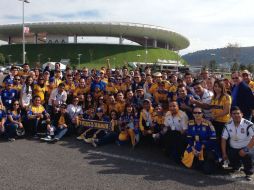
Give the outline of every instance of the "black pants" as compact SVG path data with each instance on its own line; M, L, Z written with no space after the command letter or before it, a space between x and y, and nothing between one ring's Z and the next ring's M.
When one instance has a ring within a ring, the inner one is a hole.
M215 172L216 168L215 159L216 161L215 157L216 159L215 152L213 151L204 149L204 160L202 161L198 160L198 159L196 156L194 159L193 166L191 167L202 171L203 173L208 174L213 174Z
M247 175L251 175L253 174L252 169L252 155L249 153L248 153L243 157L242 158L239 154L239 151L242 149L236 149L229 147L228 153L228 157L229 157L230 164L234 169L238 169L241 165L242 163L244 167L244 173Z
M163 145L169 155L173 156L173 157L176 161L180 161L185 150L187 145L186 139L187 138L178 131L169 131L162 137Z

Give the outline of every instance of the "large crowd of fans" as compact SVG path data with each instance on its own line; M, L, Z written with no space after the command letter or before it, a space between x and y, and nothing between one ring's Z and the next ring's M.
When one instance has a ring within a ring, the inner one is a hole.
M152 72L150 68L130 70L126 67L119 69L112 69L103 67L99 70L84 68L80 70L67 68L64 72L60 70L60 64L56 63L55 69L51 70L47 66L43 71L39 68L31 69L27 63L20 72L14 65L10 70L10 74L5 77L2 84L0 110L0 133L3 138L12 142L18 137L30 137L51 143L55 143L67 135L77 136L76 138L97 147L111 143L121 146L128 145L134 148L143 143L148 146L154 144L178 163L190 168L198 168L208 174L212 173L227 161L234 170L239 170L242 164L247 179L251 180L252 170L252 156L250 152L254 145L254 84L251 73L247 70L240 72L233 72L228 79L222 75L214 75L205 69L198 75L194 77L191 73L175 73L168 71ZM110 128L101 128L81 125L83 120L87 120L107 123Z

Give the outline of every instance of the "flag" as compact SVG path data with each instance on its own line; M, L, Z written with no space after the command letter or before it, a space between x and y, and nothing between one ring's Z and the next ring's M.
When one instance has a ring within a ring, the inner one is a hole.
M25 34L29 34L30 30L30 28L28 27L24 27L24 32Z

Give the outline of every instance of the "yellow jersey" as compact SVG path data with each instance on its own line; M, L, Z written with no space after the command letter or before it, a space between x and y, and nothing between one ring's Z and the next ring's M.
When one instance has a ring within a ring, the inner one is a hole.
M225 95L220 99L222 100L215 99L213 96L211 103L211 105L217 106L210 111L212 111L212 115L214 116L222 113L225 106L229 106L230 108L232 101L232 100L230 96L229 95ZM230 113L227 114L223 116L219 117L218 117L214 120L216 121L225 123L229 122L230 118Z

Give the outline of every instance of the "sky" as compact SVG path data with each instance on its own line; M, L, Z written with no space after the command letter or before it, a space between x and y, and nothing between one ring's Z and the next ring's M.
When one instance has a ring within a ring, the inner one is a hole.
M253 9L254 5L254 0L30 0L31 3L25 5L25 22L77 21L120 22L130 22L154 25L164 27L181 34L190 40L190 46L186 49L180 51L181 54L194 52L199 50L225 47L229 43L236 43L242 46L254 46L254 13ZM1 0L0 17L0 24L22 23L22 1L14 0Z

